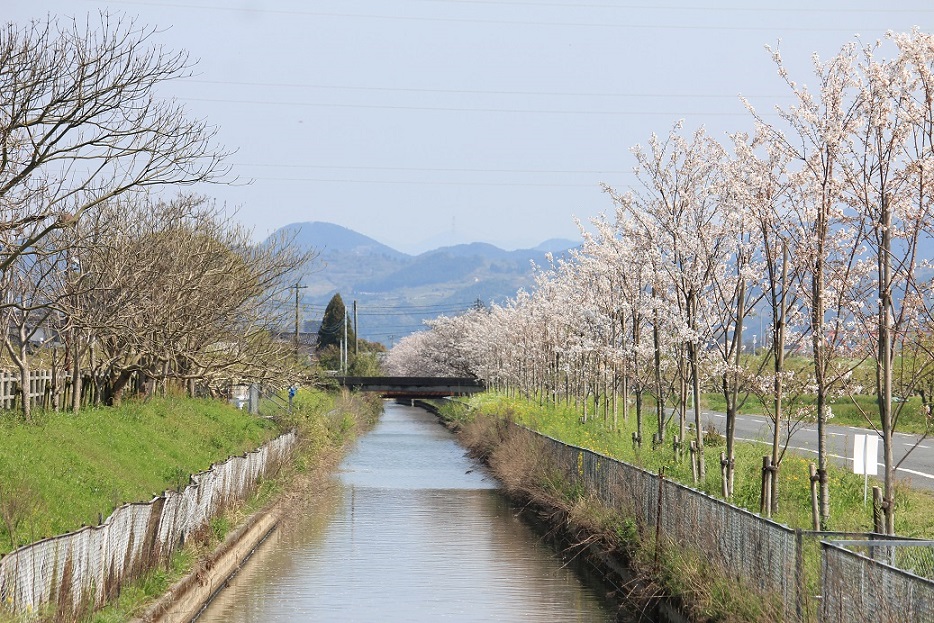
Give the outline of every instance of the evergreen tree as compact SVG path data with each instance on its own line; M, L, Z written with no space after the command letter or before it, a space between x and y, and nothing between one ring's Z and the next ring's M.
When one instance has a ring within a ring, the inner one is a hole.
M317 339L317 347L319 351L331 346L339 346L344 337L344 327L346 308L339 293L333 296L326 307ZM352 347L355 337L352 326L347 326L347 339L351 345L350 352L354 351Z

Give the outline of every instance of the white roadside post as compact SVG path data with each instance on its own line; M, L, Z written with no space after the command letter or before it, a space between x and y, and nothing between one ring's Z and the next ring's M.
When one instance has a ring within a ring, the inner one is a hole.
M854 436L853 454L853 464L854 474L864 474L864 506L866 505L868 497L868 475L878 475L878 435L872 434L864 435L858 434Z

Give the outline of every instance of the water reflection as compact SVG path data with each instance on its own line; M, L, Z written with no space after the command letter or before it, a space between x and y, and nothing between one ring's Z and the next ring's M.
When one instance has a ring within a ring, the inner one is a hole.
M613 621L613 614L513 513L489 476L461 450L446 430L422 410L388 403L380 422L346 459L332 487L309 503L303 515L288 521L254 557L200 618L199 622L334 621Z

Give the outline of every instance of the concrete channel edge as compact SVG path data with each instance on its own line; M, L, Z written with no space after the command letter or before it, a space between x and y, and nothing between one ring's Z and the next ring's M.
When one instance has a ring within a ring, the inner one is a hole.
M276 502L248 517L242 525L227 537L224 541L207 559L200 562L183 578L177 582L142 615L133 619L131 623L188 623L196 619L218 593L226 587L230 579L238 573L241 567L278 526L282 516L281 503Z

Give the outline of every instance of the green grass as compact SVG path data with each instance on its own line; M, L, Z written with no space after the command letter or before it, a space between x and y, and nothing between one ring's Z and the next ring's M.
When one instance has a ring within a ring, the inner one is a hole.
M0 414L0 518L0 553L44 537L65 533L107 517L116 506L127 502L146 501L170 488L186 486L190 474L208 469L212 464L253 449L279 433L279 427L268 420L256 418L223 403L212 401L169 398L126 404L118 408L87 409L78 413L40 413L33 424L25 424L14 414Z

